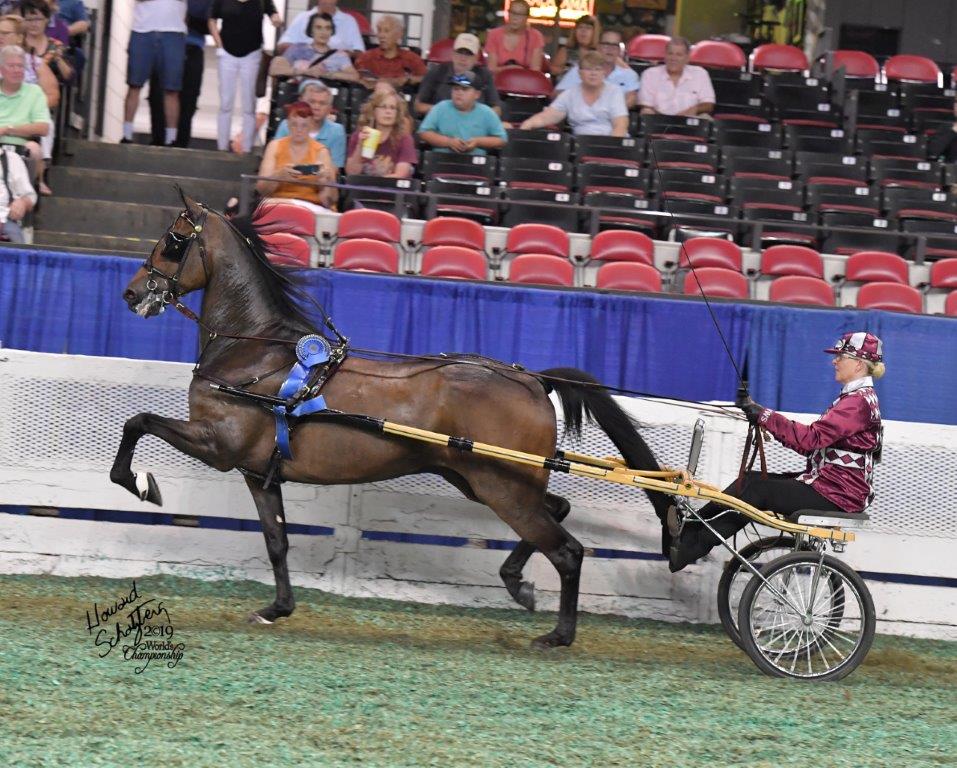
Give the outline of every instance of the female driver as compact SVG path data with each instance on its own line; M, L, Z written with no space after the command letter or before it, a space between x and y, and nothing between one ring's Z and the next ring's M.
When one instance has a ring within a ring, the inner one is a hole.
M765 479L758 473L748 473L740 490L735 482L725 491L760 509L788 514L804 509L855 513L863 511L873 498L873 466L880 458L882 436L881 415L873 381L884 374L882 341L868 332L846 333L827 353L834 355L835 380L843 385L839 396L817 421L808 426L791 420L746 398L737 403L752 421L756 422L785 446L807 457L806 471L799 475L768 475ZM696 520L680 521L676 508L672 507L668 514L665 542L670 537L670 568L674 572L699 559L719 543L719 538ZM740 513L730 512L712 501L698 513L709 522L722 538L727 538L747 525L751 520Z

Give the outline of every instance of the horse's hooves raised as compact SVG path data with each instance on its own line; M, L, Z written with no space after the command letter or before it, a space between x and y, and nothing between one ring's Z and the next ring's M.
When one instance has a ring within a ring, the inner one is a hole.
M534 612L536 607L535 594L535 585L531 582L523 581L520 585L519 589L515 597L516 602L529 611Z
M531 647L538 649L549 649L570 646L573 640L558 634L555 630L549 633L536 638L531 641Z
M150 472L137 472L135 478L137 494L141 500L153 503L158 506L162 506L162 497L154 477Z
M254 624L258 624L269 625L273 624L273 622L263 617L259 614L253 611L248 618L248 622Z

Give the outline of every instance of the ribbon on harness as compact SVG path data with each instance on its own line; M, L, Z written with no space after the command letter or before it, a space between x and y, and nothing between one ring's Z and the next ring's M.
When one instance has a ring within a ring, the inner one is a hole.
M324 397L320 395L309 398L308 383L317 367L329 361L331 350L329 342L321 336L313 334L302 337L297 344L296 351L298 362L293 365L286 379L280 387L278 396L286 400L286 404L273 406L276 423L276 446L281 456L286 459L291 459L289 417L303 417L327 409Z

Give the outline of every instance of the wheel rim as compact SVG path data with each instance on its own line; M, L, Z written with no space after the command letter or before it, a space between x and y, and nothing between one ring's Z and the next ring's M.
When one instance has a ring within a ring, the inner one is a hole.
M800 562L787 565L775 571L759 587L752 602L749 618L751 633L757 650L767 662L788 676L810 678L831 674L847 664L864 641L866 626L864 602L855 585L838 571L825 564Z
M737 570L729 586L728 593L728 602L730 609L729 613L733 626L737 628L739 606L742 595L747 585L755 575L742 564ZM793 551L793 546L782 545L762 549L753 556L748 558L748 562L760 571L763 566L775 559Z

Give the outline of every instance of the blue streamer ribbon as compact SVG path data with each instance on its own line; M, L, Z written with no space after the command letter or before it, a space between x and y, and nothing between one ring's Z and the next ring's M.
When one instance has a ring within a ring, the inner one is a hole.
M298 362L293 365L286 379L279 389L278 397L288 400L296 396L305 387L315 368L329 360L331 351L328 341L316 334L302 337L296 347ZM276 444L281 456L286 459L292 458L288 417L303 417L328 409L323 396L319 395L302 401L290 410L287 405L277 405L273 407L276 424Z

